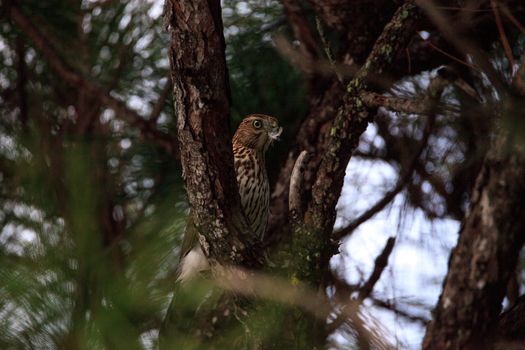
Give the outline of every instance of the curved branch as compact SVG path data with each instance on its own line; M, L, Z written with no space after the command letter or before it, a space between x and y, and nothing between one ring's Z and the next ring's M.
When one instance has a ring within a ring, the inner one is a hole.
M324 156L318 171L316 180L312 190L312 199L309 205L306 217L310 219L308 225L321 232L325 232L332 229L335 218L333 213L341 191L346 167L353 151L357 146L360 136L365 130L371 119L370 111L366 108L359 96L360 92L368 88L370 84L369 78L375 75L380 74L387 68L401 48L405 47L413 35L415 28L420 16L420 11L413 1L408 1L398 9L377 40L365 63L358 72L353 80L347 86L348 94L343 104L336 115L331 129L327 148L327 152Z
M306 151L302 151L298 157L295 163L290 180L289 203L290 216L292 221L296 221L300 220L302 221L304 213L303 212L303 206L302 197L304 189L303 190L304 176L305 166L308 161L308 154Z

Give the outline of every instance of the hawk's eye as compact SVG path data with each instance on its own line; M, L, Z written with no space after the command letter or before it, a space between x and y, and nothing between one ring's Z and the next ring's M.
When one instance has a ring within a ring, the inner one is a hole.
M252 124L253 124L253 126L257 129L261 128L262 124L260 120L254 120Z

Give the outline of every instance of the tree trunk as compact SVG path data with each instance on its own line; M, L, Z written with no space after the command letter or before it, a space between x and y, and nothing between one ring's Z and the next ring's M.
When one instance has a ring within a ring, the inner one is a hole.
M165 4L165 17L170 33L170 58L180 155L186 189L192 210L193 220L200 234L199 239L206 255L210 257L211 262L217 261L236 264L248 264L246 246L239 236L247 227L240 214L240 201L234 174L229 118L229 88L225 56L225 48L220 5L220 1L185 1L167 0Z
M256 251L247 240L248 227L240 206L240 200L234 173L229 120L229 90L220 2L203 0L189 1L166 0L165 5L165 18L170 34L170 59L180 156L183 172L183 178L191 207L191 224L197 229L201 246L212 266L216 264L254 267L259 264ZM189 346L186 341L194 336L204 342L211 339L209 345L220 346L221 335L217 328L225 329L231 320L236 323L236 299L227 295L222 298L220 291L214 291L212 295L200 295L201 303L190 310L181 299L195 297L191 289L177 288L160 334L161 348L185 347Z
M444 283L443 290L434 313L433 321L428 326L423 345L423 349L481 349L489 346L488 338L494 331L509 277L514 271L518 256L525 239L525 197L525 159L518 149L508 146L511 139L507 133L501 133L494 143L485 160L471 196L471 205L463 221L457 246L453 251L449 263L449 271Z

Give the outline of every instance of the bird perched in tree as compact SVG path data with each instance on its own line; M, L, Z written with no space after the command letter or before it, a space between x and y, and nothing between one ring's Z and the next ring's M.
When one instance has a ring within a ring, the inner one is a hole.
M269 215L269 201L270 191L265 162L265 153L273 141L278 139L282 131L276 119L270 116L261 114L251 114L243 119L234 135L232 143L236 176L242 208L254 237L262 239L266 229ZM179 266L179 274L178 281L187 281L199 272L209 268L207 260L198 242L198 238L195 226L189 223L181 247L181 256Z

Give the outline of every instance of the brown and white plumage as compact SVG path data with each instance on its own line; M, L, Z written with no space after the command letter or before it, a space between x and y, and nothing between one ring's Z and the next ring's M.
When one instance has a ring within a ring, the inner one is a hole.
M242 207L251 227L252 233L255 237L262 239L266 229L269 211L269 200L270 192L268 179L265 164L265 153L272 142L278 138L282 131L275 118L265 115L255 114L247 117L242 121L233 138L233 151L237 181Z
M252 114L242 120L233 138L232 144L236 176L242 208L250 226L251 234L258 239L262 239L268 222L270 189L265 164L265 154L270 144L280 136L282 129L275 118L261 114ZM196 230L188 229L184 238L178 281L186 281L197 273L210 267L197 241Z

